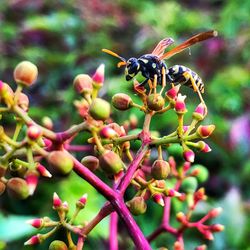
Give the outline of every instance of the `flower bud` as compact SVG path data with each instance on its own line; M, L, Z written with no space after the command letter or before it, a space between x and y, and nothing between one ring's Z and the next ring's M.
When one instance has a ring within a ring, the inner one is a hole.
M135 197L131 200L126 203L129 209L132 214L137 216L138 215L145 213L147 208L147 205L143 197L137 196L139 197Z
M56 209L60 208L62 206L62 202L60 198L59 197L56 192L54 192L53 197L53 208Z
M175 104L174 109L175 107L175 111L179 114L183 114L187 112L186 108L185 101L186 96L182 96L181 94L178 94Z
M150 94L147 98L147 104L149 109L154 111L158 111L162 109L163 108L165 104L165 100L164 99L161 95L157 93L152 93L154 94Z
M166 96L169 101L170 101L176 98L179 91L181 85L179 84L175 86L170 89L166 92Z
M207 248L208 247L204 244L199 246L198 246L194 249L197 250L206 250Z
M213 232L220 232L224 230L225 228L223 225L219 224L215 224L210 226L210 230Z
M114 152L110 150L105 150L104 153L102 153L99 160L100 160L100 166L103 171L109 175L113 175L119 173L124 168L124 164L119 156Z
M14 93L10 86L6 83L5 83L0 80L0 101L2 101L8 105L13 103L14 95Z
M91 94L93 89L93 85L92 84L93 80L92 79L89 75L85 74L80 74L76 76L73 82L73 85L76 91L80 94Z
M50 152L47 158L47 160L49 163L58 174L66 175L70 173L73 168L74 164L73 160L72 159L69 154L63 151L54 151Z
M38 244L42 242L42 238L40 234L36 234L38 235L33 236L27 241L23 244L25 245L34 245Z
M49 250L68 250L68 248L66 244L62 241L58 240L55 240L51 242L49 246Z
M29 195L29 189L27 184L26 181L18 177L14 177L14 178L9 179L7 183L7 191L10 196L17 199L26 199Z
M205 239L210 240L214 240L214 238L212 232L208 230L207 230L203 232L203 235Z
M195 155L193 151L190 149L186 149L185 151L184 149L183 155L184 159L189 162L194 162Z
M85 99L81 99L79 102L79 100L75 100L74 103L75 107L76 107L78 112L81 117L85 118L88 114L89 108L89 104Z
M82 158L81 163L86 167L93 172L97 170L99 166L99 159L97 157L93 156L84 156L86 157Z
M34 192L37 186L38 182L39 173L35 170L28 170L25 175L25 179L28 186L29 191L29 195L33 195Z
M133 102L130 96L126 94L122 93L117 93L119 94L115 94L112 98L112 104L116 109L121 110L127 110L132 107Z
M40 218L36 218L38 219L33 219L26 221L26 223L36 228L41 229L44 225L44 220Z
M76 202L76 206L80 209L83 209L85 207L87 200L88 195L86 194L85 194Z
M197 135L202 138L206 138L210 136L213 132L215 128L215 125L208 125L204 126L199 126L196 132Z
M101 137L110 139L118 136L117 132L109 126L104 126L100 131L99 133Z
M5 183L4 183L0 181L0 196L3 194L6 188L6 187Z
M127 134L126 133L123 126L121 126L116 123L111 123L107 125L109 127L113 129L119 136L123 136Z
M190 170L191 171L191 175L194 175L195 173L195 176L200 183L204 182L208 179L209 175L209 173L207 169L207 168L202 165L198 164L194 165L193 165Z
M67 201L65 201L63 202L61 207L63 212L66 214L67 214L69 210L69 206Z
M197 148L202 152L207 153L212 151L212 150L209 146L208 144L203 141L200 141L195 144L197 144Z
M17 102L18 106L24 110L26 112L28 111L29 105L29 99L27 95L23 93L19 93Z
M220 207L216 208L215 208L209 211L208 214L209 218L214 218L218 216L219 216L219 214L224 210Z
M44 116L42 119L42 123L44 127L50 130L54 129L53 128L53 122L51 118L47 116Z
M90 114L94 119L99 120L106 120L110 115L110 104L106 101L100 98L95 98L97 99L94 99L90 106L89 110Z
M14 71L14 78L16 82L24 85L29 86L35 82L37 78L38 74L38 70L36 66L32 63L28 61L23 61L17 65Z
M129 117L130 128L133 129L135 129L138 125L138 119L136 115L135 114L131 114Z
M188 177L184 179L181 186L184 191L188 193L192 193L195 192L196 189L198 185L197 179L194 177Z
M0 164L0 178L4 176L5 176L5 175L7 168L6 166Z
M187 221L186 215L182 212L178 212L176 215L176 218L180 223L185 224Z
M205 194L205 189L203 188L199 188L194 194L194 202L196 203L200 201L201 200L206 200L207 198L207 196Z
M105 65L103 64L101 64L97 69L95 73L92 77L93 83L95 87L99 86L100 87L103 85L104 81L104 75Z
M28 127L27 131L27 135L30 140L37 140L42 134L42 130L36 125L32 125Z
M164 200L161 193L155 193L154 195L153 193L153 198L154 202L162 206L164 206L165 205Z
M184 250L183 244L181 242L177 241L175 241L174 245L173 250Z
M166 179L168 176L170 171L170 167L168 162L163 160L156 160L156 162L155 160L151 169L151 174L154 179L159 180Z
M204 103L200 103L196 108L193 114L193 119L198 120L196 121L200 121L204 119L206 114L206 109L207 111L206 105Z

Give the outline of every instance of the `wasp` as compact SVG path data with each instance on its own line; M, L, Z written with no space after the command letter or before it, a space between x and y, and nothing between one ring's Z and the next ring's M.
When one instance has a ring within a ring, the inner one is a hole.
M187 86L193 88L196 93L197 91L202 102L204 102L200 93L204 93L204 85L199 75L190 69L182 65L175 65L168 68L164 61L165 60L197 43L217 36L217 31L212 30L212 31L203 32L193 36L179 45L167 52L164 50L169 46L175 42L172 38L165 38L161 40L150 54L145 54L138 58L133 57L127 60L114 52L110 50L106 49L102 49L102 51L120 59L121 60L117 65L118 67L125 66L125 77L127 81L132 79L140 72L146 78L139 86L144 86L149 80L154 81L155 78L157 78L157 84L162 84L163 81L169 83L173 85L178 84L182 84Z

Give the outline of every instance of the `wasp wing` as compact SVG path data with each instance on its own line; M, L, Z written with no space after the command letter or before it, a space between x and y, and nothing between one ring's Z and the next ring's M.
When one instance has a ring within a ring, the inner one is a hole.
M165 38L161 40L154 49L151 54L156 56L161 57L164 53L165 49L175 41L171 38Z
M161 60L169 58L178 53L179 53L185 49L191 46L192 45L205 40L215 37L218 35L217 31L216 31L212 30L214 31L209 31L201 33L198 34L192 37L176 47L162 55L160 57Z

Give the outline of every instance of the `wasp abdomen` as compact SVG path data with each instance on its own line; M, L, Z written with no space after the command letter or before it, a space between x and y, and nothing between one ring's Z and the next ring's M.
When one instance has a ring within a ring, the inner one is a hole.
M168 75L172 80L173 83L179 83L185 85L189 87L194 88L194 84L193 86L192 81L193 80L195 84L202 93L204 93L204 85L201 78L199 77L197 73L186 67L181 65L175 65L169 68L168 69Z

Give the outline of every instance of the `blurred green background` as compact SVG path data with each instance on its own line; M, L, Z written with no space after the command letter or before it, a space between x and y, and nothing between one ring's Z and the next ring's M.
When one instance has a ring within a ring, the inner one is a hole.
M211 153L197 155L196 162L206 165L210 173L210 179L205 184L209 199L206 209L217 206L224 207L224 214L215 221L226 226L225 231L215 235L215 241L208 244L208 249L223 250L241 250L250 249L250 221L249 217L250 207L250 80L250 1L222 0L151 1L147 0L134 1L124 0L61 0L57 1L35 0L2 0L0 6L0 80L13 84L12 72L16 64L22 60L30 60L39 67L39 81L27 92L32 104L29 114L38 122L45 115L50 116L54 122L56 130L62 130L74 123L81 121L73 105L73 101L77 96L71 87L75 74L84 73L92 74L100 63L106 63L106 77L105 86L101 93L109 100L115 92L131 92L131 84L125 81L122 70L116 68L117 60L101 52L101 48L110 48L126 58L133 56L137 57L151 51L158 41L165 37L173 37L176 45L198 32L215 29L219 32L219 37L194 46L170 59L166 65L183 64L193 69L202 77L205 84L205 99L210 113L204 123L216 125L216 131L208 142L212 149ZM89 202L82 216L86 221L91 219L104 202L103 198L85 182L73 174L67 179L54 179L53 182L44 180L34 195L26 201L14 201L3 195L0 199L0 249L33 249L29 247L23 247L23 243L34 231L23 223L26 219L53 214L51 210L51 199L53 191L57 191L62 198L72 204L86 191L89 195ZM86 249L107 249L108 220L104 220L91 234L86 244ZM150 234L160 221L162 210L157 204L149 204L148 213L137 220L146 234ZM164 134L176 127L176 117L169 114L153 123L153 128ZM190 89L182 88L188 95L188 108L192 111L199 101ZM152 245L155 249L163 245L171 246L172 239L165 234ZM194 246L202 242L191 234L186 236L186 249L194 249ZM128 117L128 113L118 114L114 109L113 116L120 122L124 122ZM46 243L34 249L47 249ZM133 247L131 243L121 248L128 249ZM126 232L121 228L124 240L127 236ZM137 111L136 115L139 119L142 115ZM152 224L145 223L150 218Z

